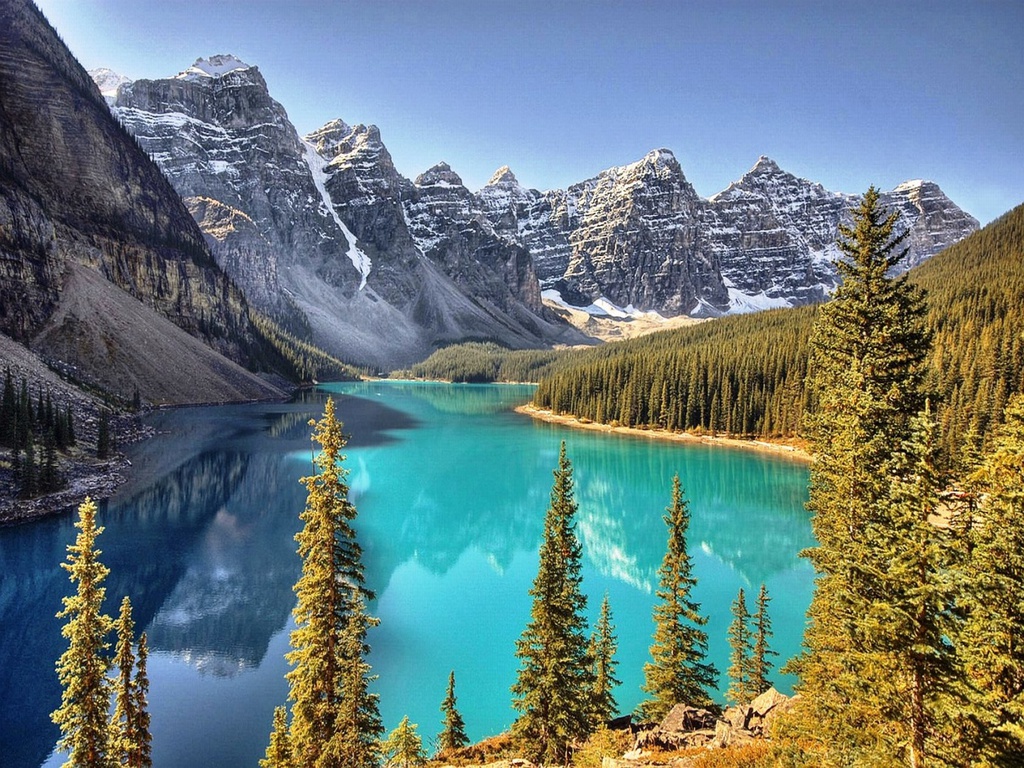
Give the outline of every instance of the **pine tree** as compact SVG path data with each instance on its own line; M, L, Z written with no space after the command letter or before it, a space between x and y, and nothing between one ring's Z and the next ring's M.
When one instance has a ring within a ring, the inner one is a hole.
M60 728L61 736L57 744L57 751L69 754L65 766L73 768L92 768L108 766L111 756L108 716L110 703L109 661L106 655L109 644L106 639L113 626L112 619L101 611L106 589L101 585L110 571L99 560L100 551L96 547L96 539L104 529L96 525L96 504L88 497L78 508L79 519L75 524L79 531L74 544L68 546L68 562L61 564L77 587L74 595L63 598L63 609L56 615L67 620L61 632L70 644L57 663L57 672L63 689L61 705L50 717Z
M718 673L714 665L707 661L707 634L702 628L708 621L700 612L700 604L693 600L691 592L697 582L692 573L692 565L687 549L686 534L691 518L678 475L673 478L672 502L664 519L669 531L667 549L659 570L660 584L656 594L660 601L654 608L655 631L651 650L652 661L644 665L645 682L642 689L653 697L640 704L639 715L647 722L659 722L678 702L694 706L712 706L710 692L716 685Z
M111 751L116 756L116 765L131 765L128 756L137 742L137 721L135 683L134 625L129 597L125 596L122 601L119 616L116 625L117 641L114 660L114 666L117 673L113 686L115 705L111 723Z
M416 733L417 725L409 722L408 716L404 716L397 727L388 735L381 748L386 757L387 765L408 768L412 766L422 765L426 759L426 755L423 749L421 737Z
M803 723L805 744L816 743L814 761L825 766L855 760L881 765L907 758L912 766L924 763L922 702L935 682L933 671L925 671L928 654L945 654L940 635L934 634L934 619L941 614L940 565L926 517L935 500L935 481L924 441L914 435L925 404L922 382L929 338L923 324L924 296L903 277L888 276L907 250L901 246L909 231L896 234L899 212L883 213L876 189L870 188L854 215L853 227L842 227L838 244L846 259L836 264L844 280L831 301L821 309L812 339L808 388L817 408L806 424L816 461L812 467L809 508L818 545L807 552L818 574L804 638L805 651L790 667L800 675L798 721Z
M617 648L617 639L615 635L608 595L606 594L602 602L599 617L591 637L588 653L593 662L594 683L592 696L593 702L593 727L597 730L617 715L618 705L612 691L621 682L614 676L617 664L614 658Z
M575 533L576 502L573 497L572 468L562 442L550 502L545 519L544 538L540 548L538 573L530 590L533 599L530 621L517 643L516 656L521 663L516 684L512 688L513 706L520 713L513 726L513 733L530 759L545 764L567 764L573 743L584 741L591 731L590 693L593 688L592 666L587 654L586 620L584 614L587 600L581 591L581 545Z
M13 449L17 447L17 412L16 395L10 367L6 367L3 390L0 399L0 445Z
M438 753L443 753L461 748L468 744L469 740L466 734L464 721L457 709L457 703L455 693L455 678L454 669L450 673L445 697L441 705L440 709L443 714L443 728L438 737Z
M970 746L976 750L975 764L1002 766L1018 765L1024 750L1024 621L1024 397L1018 396L1006 407L1004 424L999 431L992 451L984 460L974 479L981 501L971 533L970 558L961 569L961 578L965 584L966 621L957 643L968 685L966 709L970 724Z
M308 492L305 508L301 515L304 526L296 536L298 552L303 562L301 575L295 587L297 602L294 612L296 627L290 639L292 649L287 656L292 668L287 675L292 705L289 743L296 768L339 766L362 768L377 765L376 743L382 731L376 695L369 693L370 670L365 658L368 652L365 632L377 622L366 613L365 598L373 595L364 585L361 551L352 525L357 511L348 498L348 488L344 480L347 473L340 465L345 440L340 422L336 419L333 399L328 398L323 418L316 424L312 438L322 449L313 460L317 473L301 480Z
M136 719L136 739L128 756L128 765L134 768L151 768L152 762L151 733L150 729L151 721L148 702L149 688L148 669L148 635L144 632L139 635L137 650L136 671L133 689L134 698L134 708Z
M260 768L294 768L288 734L287 709L283 706L279 706L274 710L273 726L268 747L264 758L259 761Z
M725 695L726 699L733 704L749 704L756 695L752 679L752 641L749 623L750 616L746 604L744 590L740 588L736 599L732 605L733 620L728 628L728 634L730 649L730 664L727 673L730 683Z
M754 639L751 662L751 684L753 696L759 695L773 686L769 677L772 666L769 656L777 656L776 652L769 647L769 639L772 635L771 622L768 610L770 599L766 586L762 582L756 603L756 611L753 617L754 631Z

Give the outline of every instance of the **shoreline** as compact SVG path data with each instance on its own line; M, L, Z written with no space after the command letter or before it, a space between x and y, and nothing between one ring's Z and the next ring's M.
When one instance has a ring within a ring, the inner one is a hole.
M703 443L709 445L758 451L772 454L808 464L812 463L813 459L804 449L794 446L760 440L750 440L694 434L686 432L673 432L661 429L644 429L633 427L616 426L581 420L575 416L554 414L552 411L538 408L529 403L516 407L514 411L540 421L580 429L673 442L690 443Z

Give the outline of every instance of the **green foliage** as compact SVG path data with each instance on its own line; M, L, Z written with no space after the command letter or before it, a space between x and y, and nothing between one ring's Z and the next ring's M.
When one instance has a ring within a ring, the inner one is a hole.
M612 691L621 682L614 676L618 663L614 658L617 648L617 644L608 595L606 593L601 605L600 613L589 643L588 654L593 664L593 686L592 699L594 728L600 728L616 716L619 708Z
M357 511L348 498L347 471L340 466L345 440L340 422L336 419L333 399L328 398L323 418L316 424L312 439L322 448L313 461L317 473L301 480L308 490L305 508L300 517L304 524L296 539L303 563L301 576L295 586L297 603L293 612L296 626L290 639L292 649L286 657L293 668L287 673L292 707L288 741L295 766L366 768L378 765L377 742L382 730L376 694L369 693L370 668L364 659L368 652L365 633L378 622L366 613L365 598L373 595L364 585L361 551L352 526Z
M728 630L730 650L730 665L727 671L729 686L725 694L726 700L733 704L747 704L756 696L752 680L752 641L750 629L748 624L750 617L746 604L744 590L740 588L736 599L732 605L733 619Z
M602 768L604 757L616 759L631 749L635 736L630 730L612 730L602 727L596 730L581 748L574 752L572 759L572 765L576 768Z
M421 737L417 734L417 724L410 724L408 716L404 716L397 727L391 732L382 744L381 749L386 761L386 765L398 768L409 768L413 766L422 765L426 760Z
M762 582L756 603L756 610L753 617L754 633L754 641L751 660L751 683L753 695L758 696L773 686L769 677L772 665L769 657L779 655L769 647L769 639L772 635L771 622L768 612L768 606L770 599L766 586Z
M310 382L334 380L359 380L361 372L357 368L344 362L312 344L297 337L282 328L268 318L250 307L248 311L249 319L263 341L248 351L256 370L281 373L296 382Z
M468 744L469 740L465 732L465 723L457 708L457 702L455 694L455 678L454 669L450 673L445 697L441 704L440 709L443 714L443 728L438 737L438 753L444 753L462 748Z
M1016 765L1024 751L1024 589L1024 398L1017 396L1007 405L1005 422L995 437L993 446L973 480L975 490L981 500L968 532L969 554L958 575L964 587L965 622L957 641L965 675L964 706L965 749L975 763L1002 766Z
M75 524L79 531L74 544L68 546L67 562L61 564L77 587L74 595L63 598L63 608L56 616L67 620L61 631L70 644L57 663L57 672L63 689L61 705L50 717L60 727L61 735L56 750L68 754L66 765L75 768L107 767L112 758L108 717L111 690L107 673L111 664L106 655L109 644L106 639L113 626L113 620L101 611L106 589L102 585L110 570L100 562L96 539L104 529L96 525L96 504L87 497L78 509L79 519Z
M907 233L896 235L897 214L884 214L878 206L878 193L872 187L864 197L850 228L843 227L839 244L847 260L838 265L844 279L833 300L822 308L812 340L809 386L816 408L806 421L816 460L812 467L809 508L818 545L806 552L818 574L804 638L805 653L793 664L800 676L805 733L810 740L827 739L821 747L823 765L844 764L851 759L881 765L896 761L923 766L941 689L951 665L944 620L950 609L943 548L928 518L937 508L937 476L934 463L934 424L926 411L922 388L928 344L922 293L904 278L888 277L904 252L899 249Z
M567 353L559 350L510 350L490 342L468 342L443 348L436 351L425 360L412 366L409 370L396 372L392 375L401 378L415 378L466 383L515 382L535 382L553 368Z
M668 531L668 541L665 555L659 570L659 587L656 594L660 601L654 608L655 631L651 648L652 661L644 665L645 682L642 689L652 697L640 704L639 715L643 721L658 722L678 703L701 707L713 706L710 691L716 685L718 673L714 665L707 661L707 635L703 628L708 620L700 611L700 604L692 599L691 592L697 582L692 573L692 565L687 549L686 536L691 516L677 474L673 479L672 501L664 518Z
M545 517L544 538L540 548L538 573L529 592L533 598L530 621L516 645L516 655L521 665L513 688L513 706L520 714L513 726L513 734L530 760L546 764L567 764L573 744L584 740L591 731L591 692L594 686L591 661L588 657L585 615L586 599L581 590L581 545L575 533L576 502L573 497L572 468L562 442L550 503Z

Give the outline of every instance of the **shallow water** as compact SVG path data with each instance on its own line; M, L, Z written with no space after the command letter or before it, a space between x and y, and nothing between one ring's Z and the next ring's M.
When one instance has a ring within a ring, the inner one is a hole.
M662 518L675 472L680 475L693 515L688 539L698 581L695 593L707 616L711 658L725 678L730 603L743 586L750 606L762 581L772 596L773 645L783 661L797 651L812 587L812 569L796 555L812 542L805 502L808 469L784 457L699 444L678 444L565 429L512 413L511 406L530 399L530 387L383 382L328 385L292 403L181 409L151 415L160 436L132 449L133 478L100 512L102 561L112 569L107 584L111 615L124 593L132 596L137 625L149 633L154 766L254 766L266 747L273 711L288 695L284 675L294 584L300 568L293 539L305 494L297 479L310 471L309 418L319 418L327 391L335 395L349 441L346 463L369 586L378 596L369 608L382 622L369 636L384 726L390 731L406 713L429 745L441 726L440 705L450 669L456 672L458 706L473 740L500 732L514 719L509 691L517 672L514 645L528 620L532 579L560 441L565 440L576 480L577 524L584 551L583 579L592 620L607 592L619 642L617 700L623 713L636 706L653 626L650 617L666 533ZM0 763L6 767L60 765L63 756L48 757L58 733L47 716L60 702L54 663L64 647L55 613L71 586L59 565L75 533L70 515L0 531Z

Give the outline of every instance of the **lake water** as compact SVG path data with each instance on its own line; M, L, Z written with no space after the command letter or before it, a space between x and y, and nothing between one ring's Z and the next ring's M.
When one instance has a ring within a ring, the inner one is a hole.
M441 727L440 707L450 669L455 671L458 706L473 740L504 731L514 719L509 690L517 673L514 645L529 619L531 585L560 442L565 439L576 482L577 530L584 548L583 582L592 622L607 592L619 641L617 701L625 713L641 701L642 666L648 659L657 573L667 540L663 516L675 472L679 474L693 515L688 539L699 583L694 592L708 618L710 654L727 686L729 605L743 586L750 606L762 581L770 589L775 648L783 661L798 651L814 573L797 552L813 543L805 503L808 471L801 463L752 451L613 436L540 423L510 411L531 396L530 387L383 382L328 385L291 403L176 409L148 416L160 435L130 450L134 476L101 510L100 559L112 570L106 585L111 616L124 593L132 597L137 625L149 634L154 766L159 768L254 767L266 748L273 708L286 700L285 672L294 584L300 569L293 538L306 494L297 479L310 472L309 418L319 418L327 392L334 393L349 441L346 464L368 583L378 596L369 608L382 622L368 636L385 729L390 730L407 714L429 746ZM0 531L0 765L9 768L61 765L64 756L50 755L58 733L48 718L61 699L53 664L65 646L55 614L72 586L60 565L76 532L68 515ZM792 681L775 676L785 692Z

